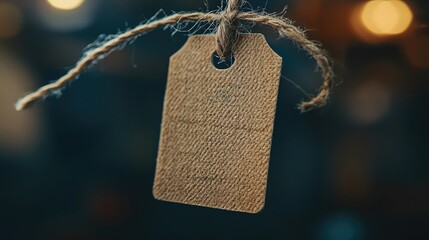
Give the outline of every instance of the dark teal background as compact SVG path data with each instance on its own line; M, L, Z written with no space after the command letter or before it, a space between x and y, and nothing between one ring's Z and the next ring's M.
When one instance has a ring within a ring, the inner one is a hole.
M395 41L368 43L351 37L346 47L340 49L326 32L308 24L305 18L295 23L310 28L310 37L323 41L336 64L337 81L342 83L335 87L329 104L323 109L301 115L295 106L306 97L286 79L281 80L274 132L265 210L255 215L156 201L152 195L152 190L169 56L178 50L186 40L186 33L171 34L172 30L155 30L137 39L133 45L113 54L83 74L66 89L60 98L50 98L30 109L41 121L33 127L39 129L37 136L26 145L13 148L0 141L0 239L295 239L327 240L412 239L429 239L429 146L429 69L410 65ZM0 105L13 107L13 99L64 74L82 56L82 49L103 33L115 33L149 18L161 8L168 14L173 11L216 10L220 1L199 1L105 0L94 1L90 22L84 27L66 31L51 28L44 23L37 6L44 1L2 1L15 4L23 13L23 28L14 38L0 40L0 47L31 71L33 78L32 87L7 100L0 101ZM255 27L254 31L263 32L272 48L283 57L283 75L300 85L310 94L316 91L321 81L312 60L287 40L280 40L271 29ZM302 1L250 1L254 8L266 8L266 12L280 12L289 4L287 17L296 15ZM427 1L409 1L417 14L418 27L411 32L428 36L429 8ZM327 9L358 1L331 1L326 1ZM9 110L7 117L19 118L20 114ZM339 14L341 8L335 8L331 15ZM340 23L331 21L333 30ZM1 84L0 88L8 88L13 85ZM0 121L7 116L0 112Z

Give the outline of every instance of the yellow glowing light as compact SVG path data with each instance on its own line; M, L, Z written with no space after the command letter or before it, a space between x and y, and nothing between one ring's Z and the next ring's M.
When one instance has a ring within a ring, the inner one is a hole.
M399 34L405 31L409 26L413 18L413 14L407 4L401 1L397 0L374 0L366 3L361 13L361 20L364 26L371 32L378 35L394 35Z
M63 10L70 10L75 9L79 7L83 4L84 0L47 0L49 4L56 8Z

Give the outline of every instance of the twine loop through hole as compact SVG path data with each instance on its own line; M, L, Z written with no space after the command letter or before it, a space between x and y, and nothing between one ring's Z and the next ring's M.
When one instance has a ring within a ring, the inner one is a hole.
M308 39L304 31L295 26L289 19L263 12L240 12L240 7L244 2L244 0L229 0L225 10L221 13L207 13L203 12L177 13L158 19L153 19L108 39L101 44L85 52L82 58L64 75L55 81L44 86L18 100L14 108L19 111L28 107L34 103L51 95L58 95L64 87L75 79L84 71L115 50L119 49L126 43L132 43L134 39L142 35L147 32L163 26L175 25L181 22L220 22L216 34L216 51L220 58L223 59L231 54L238 37L239 20L251 22L270 27L276 31L282 37L290 39L309 54L314 59L323 78L322 84L316 96L299 104L298 108L303 112L318 108L325 106L330 95L330 91L334 82L334 74L332 68L332 64L326 52L322 49L319 44Z

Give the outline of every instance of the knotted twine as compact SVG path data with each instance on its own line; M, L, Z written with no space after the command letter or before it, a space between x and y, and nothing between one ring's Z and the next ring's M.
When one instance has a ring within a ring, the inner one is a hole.
M326 104L330 94L330 90L333 84L333 75L332 65L329 58L325 52L318 44L308 39L303 31L294 25L289 19L278 16L268 14L264 12L240 12L240 8L243 4L244 0L229 0L227 5L224 11L219 13L206 13L202 12L184 13L178 13L145 23L118 35L99 46L85 53L83 57L63 76L54 82L46 85L18 100L15 106L16 110L19 111L28 107L33 103L45 98L50 95L57 93L86 69L96 63L101 57L105 56L114 50L123 43L142 35L144 33L162 26L174 25L183 22L219 22L216 34L216 42L217 46L216 51L219 57L223 59L233 53L233 49L237 39L239 26L238 21L246 21L270 27L277 31L280 36L290 39L303 49L315 60L323 78L323 82L317 95L311 99L300 103L298 107L303 113L313 109L322 107Z

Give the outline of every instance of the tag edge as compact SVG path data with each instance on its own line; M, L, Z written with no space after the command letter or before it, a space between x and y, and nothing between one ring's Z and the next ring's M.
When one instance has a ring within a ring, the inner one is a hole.
M169 198L164 198L158 195L155 195L155 190L152 192L155 199L161 201L169 203L179 204L186 205L208 209L214 209L226 211L230 211L239 213L256 214L260 213L261 212L265 209L265 200L266 192L265 190L264 196L264 200L261 205L254 209L248 211L222 207L214 207L195 203L191 203L182 201L167 199Z

